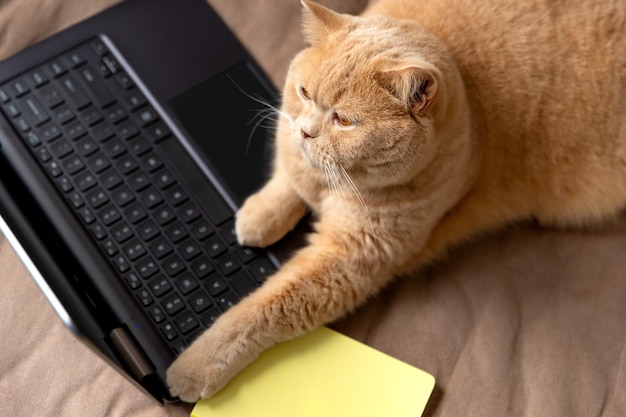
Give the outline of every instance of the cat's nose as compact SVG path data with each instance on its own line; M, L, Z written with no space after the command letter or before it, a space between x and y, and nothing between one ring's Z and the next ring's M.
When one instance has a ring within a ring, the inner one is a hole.
M316 135L309 133L303 129L301 127L301 135L303 140L305 140L311 138L315 138L316 136Z

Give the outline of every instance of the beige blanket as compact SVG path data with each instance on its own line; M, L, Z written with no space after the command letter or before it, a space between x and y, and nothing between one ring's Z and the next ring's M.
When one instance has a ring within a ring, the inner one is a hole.
M340 330L380 350L432 373L438 381L426 416L626 416L626 217L595 232L543 230L527 225L506 231L458 249L449 259L416 276L401 279L360 310L336 325ZM0 416L151 416L188 416L192 407L181 404L162 407L143 395L66 330L4 239L0 237ZM263 65L277 85L282 84L290 57L303 45L299 30L300 8L298 0L209 0ZM42 37L104 7L115 0L0 0L0 56L5 57ZM321 2L344 12L358 13L368 2L364 0L329 0Z

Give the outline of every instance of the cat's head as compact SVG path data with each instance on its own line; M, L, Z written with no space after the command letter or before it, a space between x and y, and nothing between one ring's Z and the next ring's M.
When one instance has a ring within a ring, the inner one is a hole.
M313 167L327 172L345 170L360 187L393 185L407 181L425 168L434 157L439 146L435 133L437 112L442 100L443 75L429 58L439 47L430 35L414 23L375 16L366 18L339 14L315 3L304 1L304 30L310 46L297 55L291 63L283 93L283 109L291 119L291 138L300 148L305 161Z

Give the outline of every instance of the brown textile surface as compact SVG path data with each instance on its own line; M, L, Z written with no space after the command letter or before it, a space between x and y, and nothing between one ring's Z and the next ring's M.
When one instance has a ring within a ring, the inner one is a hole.
M626 218L596 231L562 231L539 229L531 225L510 229L460 248L450 258L423 272L397 281L364 307L336 325L338 329L382 351L428 371L438 379L427 416L621 416L626 414L626 373L625 354L626 322ZM65 329L5 240L0 236L0 353L0 416L189 416L190 405L160 406L148 399ZM281 87L290 58L303 45L300 33L300 3L295 0L209 0L269 73L277 85ZM0 57L5 57L31 43L98 10L116 0L0 0ZM358 13L368 2L357 0L329 0L321 2L344 12Z

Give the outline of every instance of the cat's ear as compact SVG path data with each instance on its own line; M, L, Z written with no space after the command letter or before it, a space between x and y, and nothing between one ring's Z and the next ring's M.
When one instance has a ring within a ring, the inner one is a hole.
M308 0L301 0L303 7L303 28L306 39L312 46L324 40L329 33L339 29L345 24L346 17L319 4Z
M405 104L408 110L419 112L424 111L432 103L436 96L439 89L439 84L438 80L439 76L438 71L433 68L427 68L427 66L418 66L411 65L403 67L396 68L378 73L376 78L380 85Z

